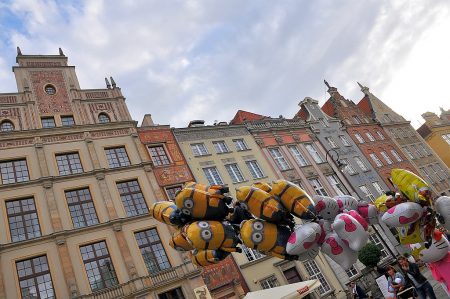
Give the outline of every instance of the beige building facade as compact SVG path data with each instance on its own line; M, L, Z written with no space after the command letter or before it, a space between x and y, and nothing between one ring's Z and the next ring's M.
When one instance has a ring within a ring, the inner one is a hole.
M174 134L195 178L199 182L207 184L224 184L229 186L231 196L235 197L235 188L261 181L272 181L283 177L274 169L275 165L268 161L253 137L244 125L229 125L225 123L219 123L213 126L204 126L203 121L191 122L190 127L174 129ZM304 263L292 261L287 261L259 254L259 252L243 247L243 253L235 253L233 256L245 280L250 291L254 291L285 284L311 279L319 279L322 284L320 290L311 295L315 298L325 298L334 294L339 298L346 298L342 286L323 255L319 254L315 259Z
M141 143L121 92L112 78L104 89L84 90L80 88L74 67L67 64L67 58L61 50L59 55L23 55L18 48L17 63L13 68L19 92L0 94L0 217L3 224L0 228L0 298L156 298L195 298L194 289L204 286L200 271L178 253L167 245L170 235L168 227L152 219L148 212L149 206L158 198L163 198L153 172L153 166L145 147Z

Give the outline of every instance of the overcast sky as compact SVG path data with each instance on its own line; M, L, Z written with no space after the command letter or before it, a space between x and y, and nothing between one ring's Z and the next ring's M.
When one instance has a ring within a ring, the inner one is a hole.
M69 58L69 64L75 65L82 88L104 88L104 76L113 76L125 96L133 118L140 122L145 113L152 113L155 123L185 126L191 119L204 119L208 122L230 120L239 108L264 115L292 117L298 110L298 102L307 96L315 98L322 104L328 99L323 79L336 87L345 97L357 102L363 97L355 81L367 85L375 95L418 127L422 119L420 115L426 111L439 112L439 107L450 108L449 77L450 63L450 0L398 1L341 1L337 0L321 1L236 1L232 0L214 1L123 1L53 1L31 0L6 1L0 0L0 92L13 92L17 90L11 68L15 63L16 46L20 46L23 54L57 54L60 46Z

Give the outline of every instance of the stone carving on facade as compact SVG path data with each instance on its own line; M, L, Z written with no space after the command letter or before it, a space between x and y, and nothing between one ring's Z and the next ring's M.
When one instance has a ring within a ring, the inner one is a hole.
M85 136L84 133L78 133L74 134L57 135L49 136L45 136L41 137L42 142L45 144L54 143L58 143L72 141L79 140L83 140Z
M183 183L192 179L187 165L175 165L171 166L162 168L155 168L154 170L155 176L160 186L165 186L174 184Z
M195 128L189 129L177 130L175 133L177 137L178 141L182 142L185 141L190 141L208 139L212 139L228 137L241 136L249 135L249 133L244 127L217 129L215 126L214 130L210 130L206 128L203 130L193 129Z
M276 135L275 140L279 145L282 145L284 142L282 137L277 136Z
M293 134L292 137L295 142L301 142L301 140L300 136L299 136L295 134Z
M202 161L204 162L200 162L199 165L202 166L208 166L215 165L214 161Z
M17 103L17 97L15 96L0 96L0 104L12 104Z
M255 142L261 147L265 146L264 145L264 141L261 139L256 139Z
M92 139L93 138L102 138L106 137L123 136L129 135L130 131L129 129L118 129L116 130L111 130L99 131L95 131L91 132Z

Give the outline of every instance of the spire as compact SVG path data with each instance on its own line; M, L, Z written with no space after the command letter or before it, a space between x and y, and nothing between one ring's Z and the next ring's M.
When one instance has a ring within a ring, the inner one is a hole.
M333 94L336 93L337 93L337 88L330 86L330 85L325 79L324 82L325 84L328 88L327 92L333 97Z
M324 81L325 85L329 88L327 89L330 89L330 86L328 82L324 79Z
M116 84L112 76L110 78L113 89L114 88L116 87Z
M20 50L19 46L17 46L17 56L18 56L22 55L21 48Z
M60 56L64 56L64 54L62 48L59 48L59 54Z
M369 88L365 86L364 86L358 82L357 83L359 86L361 90L364 94L368 96L370 95Z
M107 77L105 77L106 88L107 87L109 89L111 89L111 85L110 82L109 82Z

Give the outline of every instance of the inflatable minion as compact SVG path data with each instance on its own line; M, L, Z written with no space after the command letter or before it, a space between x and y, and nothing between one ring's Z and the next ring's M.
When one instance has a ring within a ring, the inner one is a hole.
M272 189L272 187L269 183L265 182L257 182L253 184L252 183L252 187L258 188L268 193L270 193Z
M221 220L225 218L232 210L227 204L225 199L215 196L211 196L210 192L203 191L199 189L189 188L185 188L176 194L175 200L176 206L180 209L182 213L196 219Z
M155 203L150 206L150 214L157 220L168 225L176 226L180 226L185 224L190 221L190 215L182 215L181 212L173 202L167 201L161 201Z
M273 182L272 189L269 193L274 196L279 198L282 204L289 212L302 219L314 219L316 218L314 206L313 202L307 193L301 188L297 185L285 180L278 180Z
M230 201L226 203L230 205L232 198L223 195L229 192L229 187L228 187L221 185L208 185L210 186L205 185L195 182L186 182L183 186L183 188L192 188L203 191L207 192L212 196L221 198L227 200L225 201Z
M185 251L189 251L193 249L194 249L189 241L187 240L185 235L179 230L177 230L172 236L170 240L169 241L169 245L173 248L178 251L184 252Z
M220 249L229 252L241 252L240 248L235 247L241 242L237 236L235 231L231 225L225 222L213 221L197 221L185 226L184 231L187 239L195 249L202 250L209 250L207 249L215 250Z
M193 263L194 264L198 266L203 266L202 267L211 265L216 264L225 259L230 253L222 250L193 250L191 254L191 259Z

